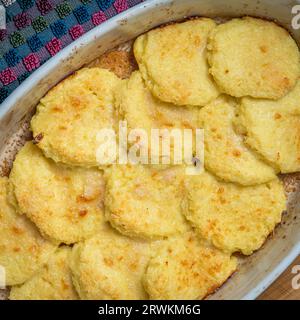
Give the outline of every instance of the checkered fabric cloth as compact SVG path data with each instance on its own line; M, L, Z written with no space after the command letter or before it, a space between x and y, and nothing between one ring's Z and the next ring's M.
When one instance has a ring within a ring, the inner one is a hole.
M143 1L144 0L72 0L68 1L50 0L0 0L6 11L6 29L0 30L0 103L2 103L13 90L41 65L73 41L91 29L119 13Z

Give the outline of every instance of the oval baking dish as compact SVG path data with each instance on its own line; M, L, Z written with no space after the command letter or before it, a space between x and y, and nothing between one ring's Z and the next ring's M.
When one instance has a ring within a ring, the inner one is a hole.
M140 4L98 26L64 49L37 70L16 89L0 106L0 163L3 168L3 162L13 154L11 147L17 139L20 132L24 132L24 124L31 115L36 105L49 89L71 73L92 61L106 51L132 39L152 28L166 22L180 20L190 16L227 17L250 15L274 20L291 32L296 41L300 44L300 30L292 30L291 23L293 17L292 8L298 1L270 0L253 1L233 0L229 1L219 0L149 0ZM208 299L254 299L274 281L292 262L300 253L300 216L296 216L300 208L300 198L297 190L294 186L296 179L293 175L286 183L290 183L293 187L289 198L288 211L283 217L283 222L277 228L273 237L267 241L261 250L249 257L243 259L239 271Z

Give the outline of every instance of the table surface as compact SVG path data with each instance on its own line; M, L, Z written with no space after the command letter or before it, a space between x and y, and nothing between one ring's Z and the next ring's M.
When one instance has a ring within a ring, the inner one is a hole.
M257 299L262 300L300 300L300 289L296 290L295 291L292 287L292 280L295 275L291 271L294 265L300 265L300 255L283 274Z

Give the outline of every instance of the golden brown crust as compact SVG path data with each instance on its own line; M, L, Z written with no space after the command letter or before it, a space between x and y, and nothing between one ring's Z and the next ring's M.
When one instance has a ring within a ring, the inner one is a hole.
M71 251L71 248L67 247L60 247L51 257L47 263L30 279L20 286L15 286L11 288L9 299L12 300L78 300L78 296L73 285L71 277L71 271L69 267L69 263Z
M99 145L97 138L100 129L109 129L114 127L115 123L115 117L113 101L114 89L123 81L107 70L98 68L84 68L66 79L48 92L37 107L37 111L31 121L31 127L36 144L42 149L46 156L58 162L73 166L93 167L99 165L96 156Z
M298 81L294 89L280 100L274 101L263 99L243 98L238 109L238 116L235 121L237 126L245 135L245 143L265 160L282 173L291 173L300 171L300 109L299 105L300 93L300 81Z
M75 286L81 298L89 300L100 300L107 299L111 300L128 299L146 299L147 295L142 285L141 279L152 252L151 247L151 243L134 240L121 235L109 227L106 230L91 238L73 247L71 266Z
M49 258L56 248L56 246L43 238L34 224L29 221L25 216L20 216L8 202L7 198L8 180L7 178L0 177L0 262L0 266L5 267L6 277L6 285L15 285L20 284L27 280L35 274Z
M172 168L164 170L154 170L148 166L136 165L129 166L121 165L113 166L106 176L107 180L105 199L105 214L112 226L122 233L128 236L150 239L154 239L166 237L187 231L189 228L181 211L182 191L182 179L181 175L184 170L180 168Z
M106 53L101 56L95 60L91 63L86 66L90 68L93 67L98 67L102 68L107 69L116 74L119 78L124 79L129 78L132 72L137 69L137 64L132 53L127 51L118 50L114 50Z
M208 45L208 59L210 66L210 72L213 76L221 91L228 94L236 97L249 96L256 98L278 99L288 93L294 86L300 74L300 59L299 50L296 43L287 31L274 23L265 20L248 17L238 19L233 19L226 23L219 25L212 33Z
M101 230L104 225L104 211L103 207L104 183L101 171L97 169L69 168L55 164L52 160L44 157L40 149L29 141L21 150L18 154L14 163L10 176L10 181L12 185L15 197L17 209L22 213L26 214L39 228L43 235L57 242L62 242L68 244L75 243L93 235Z
M238 183L242 185L254 185L267 182L276 178L276 171L270 166L256 155L243 141L243 136L235 132L233 124L237 105L234 99L226 95L222 95L210 104L202 108L199 113L199 125L204 129L205 157L205 162L204 164L206 168L224 181Z
M220 249L230 253L238 251L246 255L250 255L256 250L260 248L268 236L280 222L282 213L286 208L286 200L282 183L278 178L266 184L262 184L254 186L245 187L234 184L221 182L209 173L206 172L199 176L189 177L185 181L186 191L186 195L183 205L185 216L197 230L200 236L207 240Z
M226 281L237 268L237 259L203 243L192 233L188 234L165 241L161 246L157 253L150 261L144 277L144 285L151 299L169 300L176 299L176 300L201 299L213 292Z
M172 24L162 28L158 28L151 31L138 37L134 44L134 53L141 72L147 86L154 96L163 101L179 105L204 106L218 96L219 92L211 76L208 71L208 66L206 52L206 43L210 32L214 29L216 24L213 20L206 18L201 18L180 23Z

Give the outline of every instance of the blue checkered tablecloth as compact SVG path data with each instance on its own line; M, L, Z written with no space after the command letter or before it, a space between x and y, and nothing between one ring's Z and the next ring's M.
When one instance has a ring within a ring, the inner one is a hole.
M62 49L82 35L96 26L119 13L143 1L141 0L72 0L68 1L54 0L2 0L0 3L5 7L6 21L6 29L0 29L0 103L4 101L7 97L23 81L35 70Z

